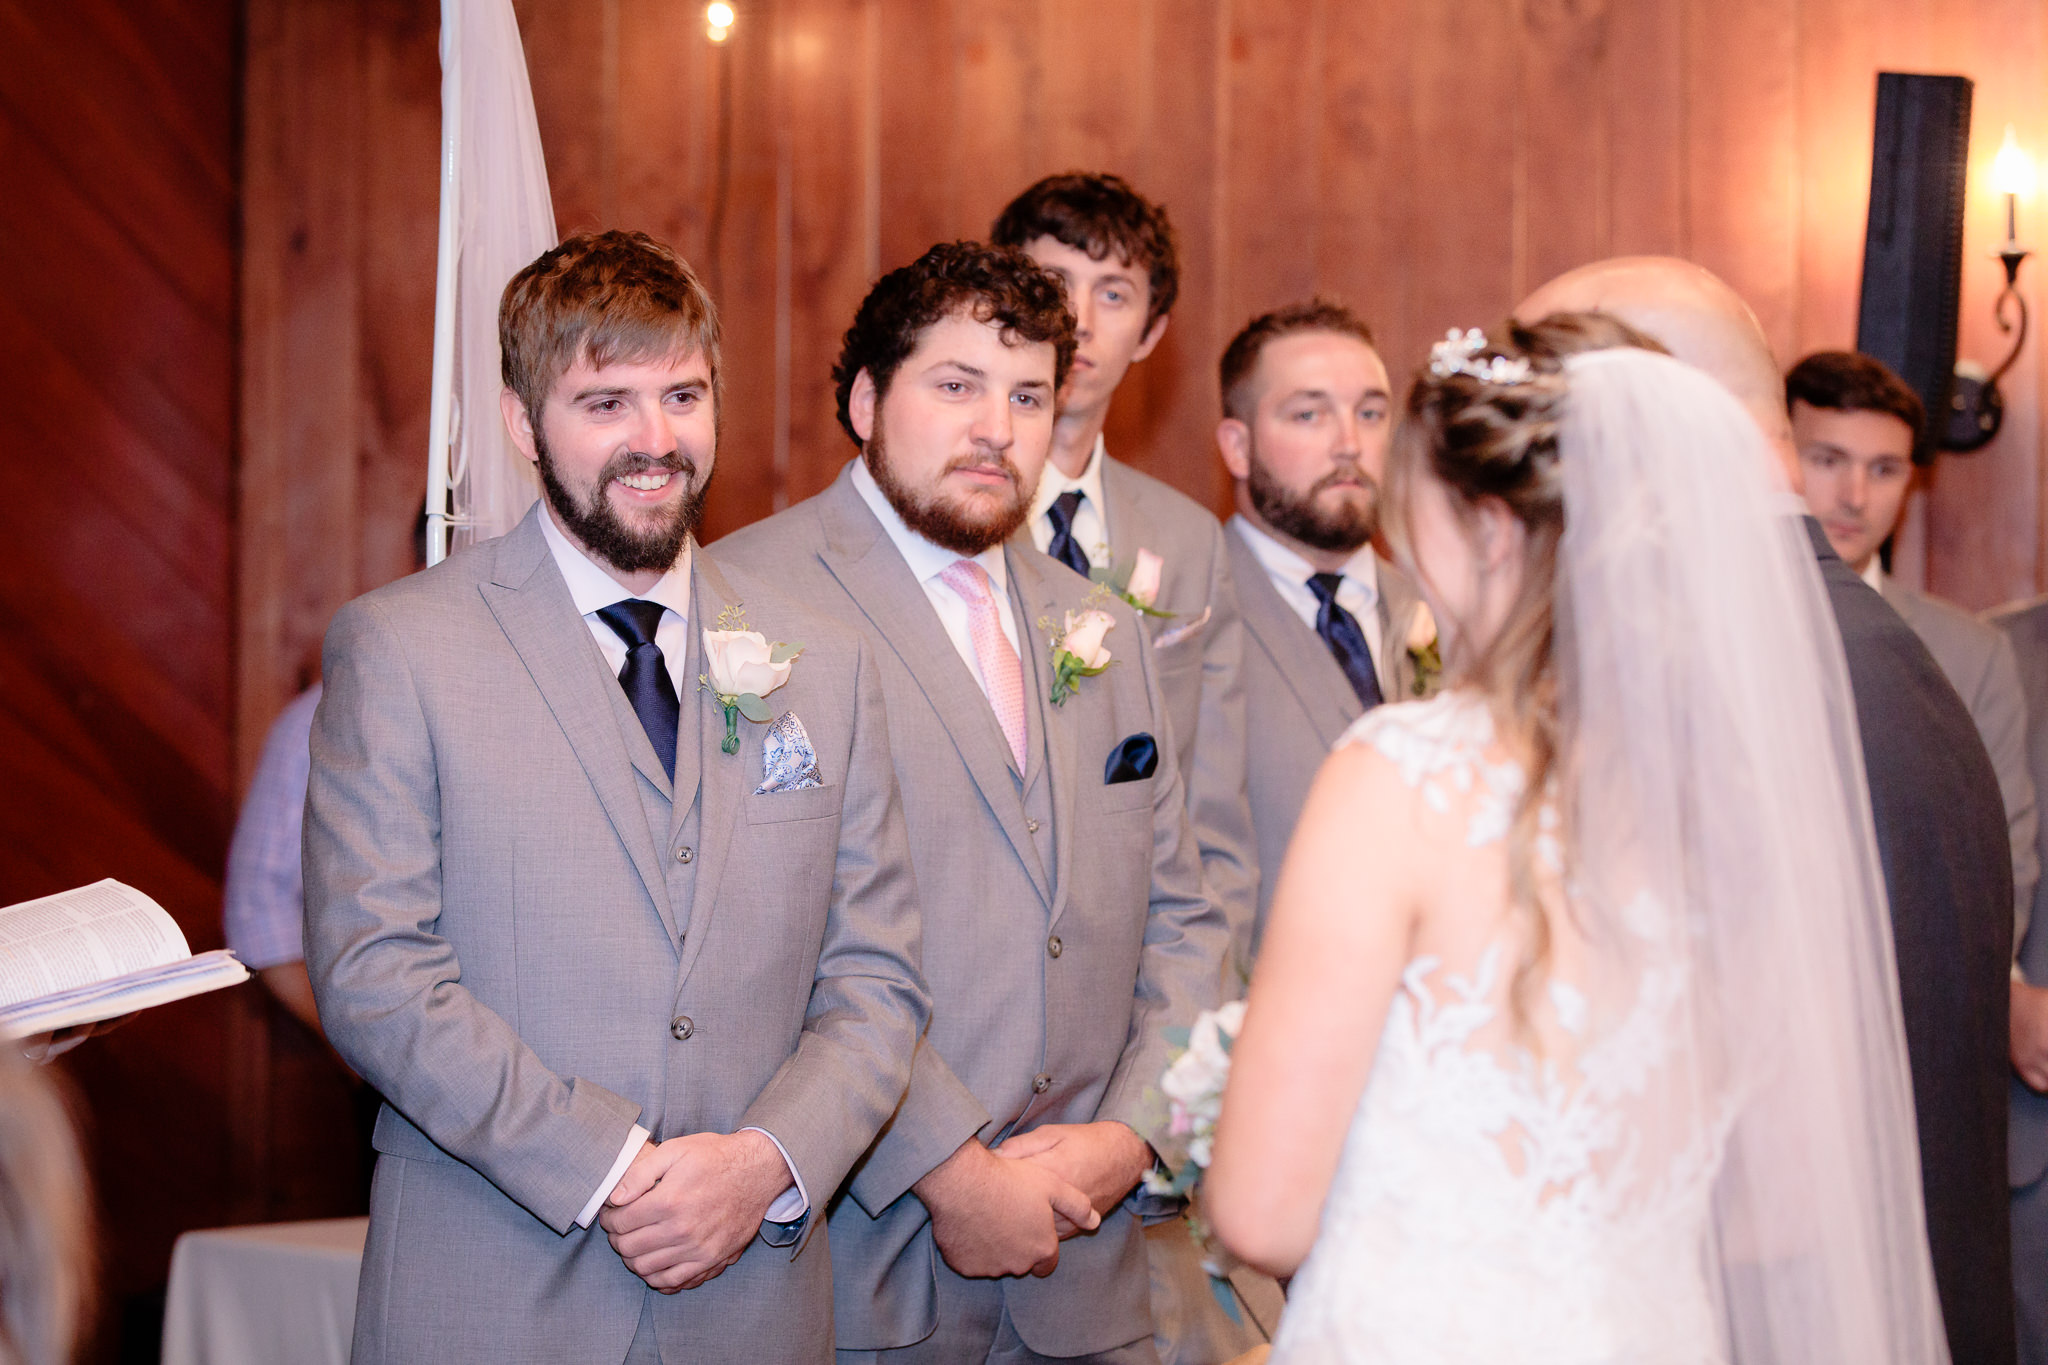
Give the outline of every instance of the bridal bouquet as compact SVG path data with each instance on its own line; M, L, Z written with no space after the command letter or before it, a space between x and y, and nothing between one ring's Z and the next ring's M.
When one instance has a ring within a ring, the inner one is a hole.
M1183 1141L1184 1158L1173 1171L1156 1169L1145 1178L1147 1191L1163 1196L1184 1197L1192 1194L1211 1160L1213 1139L1230 1070L1230 1052L1242 1025L1246 1003L1240 999L1199 1015L1183 1044L1174 1051L1159 1086L1168 1104L1168 1134Z

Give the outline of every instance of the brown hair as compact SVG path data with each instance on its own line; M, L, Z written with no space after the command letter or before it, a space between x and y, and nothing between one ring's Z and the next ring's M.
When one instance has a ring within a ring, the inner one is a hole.
M1228 344L1219 363L1219 381L1225 415L1241 421L1249 421L1252 414L1250 382L1266 346L1281 337L1301 332L1326 332L1353 337L1370 347L1376 345L1369 327L1356 314L1340 303L1319 296L1308 301L1291 304L1254 317Z
M1001 212L989 232L992 244L1020 249L1040 237L1050 236L1100 262L1113 252L1133 266L1145 270L1148 283L1148 329L1171 310L1178 294L1178 267L1175 237L1164 208L1143 197L1124 178L1108 173L1071 172L1044 177L1017 196Z
M0 1048L0 1360L10 1365L58 1365L71 1359L71 1349L83 1318L91 1284L90 1216L86 1175L63 1099L47 1074L24 1063L11 1047Z
M519 271L506 286L498 313L502 377L537 423L548 392L578 358L598 368L620 361L643 361L701 352L711 370L714 404L721 395L721 332L714 303L689 267L673 250L642 232L617 230L573 235Z
M1055 352L1055 391L1064 381L1076 350L1075 323L1059 280L1018 250L962 241L934 245L915 261L886 274L869 290L844 338L833 373L839 422L857 445L862 443L850 417L850 398L855 379L862 370L868 371L879 398L885 396L893 375L930 327L959 311L968 310L977 321L998 326L1005 344L1052 344Z
M1785 381L1786 405L1802 401L1813 407L1847 412L1870 411L1891 415L1905 423L1913 434L1915 462L1921 462L1932 453L1924 439L1925 408L1919 395L1894 371L1874 357L1845 351L1819 351L1804 358L1787 373Z
M1398 547L1407 545L1407 512L1418 477L1425 472L1443 486L1461 511L1489 497L1502 503L1526 530L1522 585L1500 631L1468 665L1461 680L1485 697L1501 737L1526 756L1526 782L1514 812L1508 844L1511 898L1530 923L1529 943L1512 984L1516 1017L1526 1023L1528 996L1548 962L1551 932L1536 883L1536 852L1543 809L1551 800L1566 819L1572 807L1568 768L1569 718L1561 707L1556 655L1556 572L1566 513L1557 439L1566 401L1565 358L1581 352L1630 346L1662 352L1660 344L1609 314L1566 312L1527 325L1511 321L1495 329L1474 362L1496 357L1528 360L1532 371L1526 380L1497 384L1462 372L1440 377L1426 369L1415 381L1388 460L1388 534Z

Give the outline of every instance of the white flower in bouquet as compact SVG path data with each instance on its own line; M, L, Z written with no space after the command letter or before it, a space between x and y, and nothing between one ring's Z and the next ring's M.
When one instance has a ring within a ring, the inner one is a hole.
M1169 1106L1169 1134L1187 1138L1187 1163L1172 1174L1156 1171L1148 1177L1148 1188L1163 1194L1185 1194L1192 1190L1210 1162L1215 1131L1230 1070L1230 1052L1244 1020L1245 1001L1239 1000L1200 1015L1191 1029L1187 1045L1173 1057L1159 1084Z

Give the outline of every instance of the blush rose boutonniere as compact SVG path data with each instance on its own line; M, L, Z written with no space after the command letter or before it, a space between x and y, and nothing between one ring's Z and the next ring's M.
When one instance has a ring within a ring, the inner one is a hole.
M728 755L738 752L737 721L743 715L752 722L766 724L774 717L763 699L787 683L803 646L779 642L771 644L761 633L748 629L743 605L721 609L716 628L703 630L707 673L699 676L700 689L711 691L724 708L727 732L720 748Z
M1441 675L1443 666L1440 652L1438 628L1427 602L1417 601L1405 644L1414 669L1413 695L1419 698L1430 695Z
M1065 612L1063 624L1056 630L1048 619L1040 619L1040 628L1047 631L1053 672L1049 701L1061 706L1075 691L1079 680L1100 675L1110 666L1112 655L1104 643L1105 634L1115 625L1114 617L1098 607L1086 607L1080 612Z
M1122 568L1099 567L1090 574L1094 581L1123 600L1141 615L1164 619L1170 618L1175 614L1157 609L1156 602L1161 586L1164 564L1162 558L1148 549L1140 548L1132 565Z

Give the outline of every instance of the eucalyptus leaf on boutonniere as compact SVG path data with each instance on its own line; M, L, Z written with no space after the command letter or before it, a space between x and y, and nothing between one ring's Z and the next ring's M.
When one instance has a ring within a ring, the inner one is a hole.
M1047 633L1053 672L1049 701L1060 706L1075 692L1079 679L1098 676L1110 666L1112 657L1102 640L1115 623L1114 617L1099 607L1085 605L1081 612L1065 612L1064 621L1057 629L1049 618L1040 618L1039 628ZM1102 600L1108 589L1098 586L1086 600L1091 603Z
M1148 549L1141 548L1132 564L1127 567L1097 567L1091 573L1091 579L1120 598L1142 615L1168 620L1176 614L1158 609L1155 605L1161 583L1163 559Z
M1425 601L1418 600L1409 627L1406 645L1414 670L1413 695L1419 698L1429 696L1442 673L1443 666L1439 646L1439 632L1431 610Z
M702 631L708 672L698 678L700 689L712 692L724 709L727 730L720 749L728 755L736 753L739 746L737 723L741 715L756 723L768 724L774 717L763 698L787 683L802 645L777 642L771 645L762 634L747 628L744 604L723 608L717 619L717 629Z

